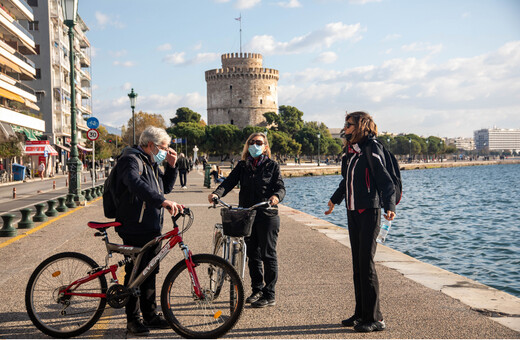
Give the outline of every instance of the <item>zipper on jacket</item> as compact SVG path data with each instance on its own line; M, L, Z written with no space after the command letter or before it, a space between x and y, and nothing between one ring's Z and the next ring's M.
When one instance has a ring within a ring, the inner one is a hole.
M370 192L370 181L369 172L368 168L365 169L366 175L365 180L368 192L369 194Z
M138 223L141 223L143 219L144 213L146 206L146 202L143 202L141 211L140 216Z

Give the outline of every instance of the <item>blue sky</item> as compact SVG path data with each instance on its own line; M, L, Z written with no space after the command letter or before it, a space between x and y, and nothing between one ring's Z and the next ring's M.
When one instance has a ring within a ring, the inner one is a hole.
M102 124L115 127L126 124L131 115L128 94L133 87L138 94L136 110L162 114L168 124L178 107L186 106L198 112L206 121L206 92L204 71L221 67L220 54L240 51L239 23L235 18L242 16L242 51L263 54L264 67L279 69L280 74L278 86L279 105L292 105L303 111L305 121L321 121L331 128L343 126L345 111L365 110L373 115L380 131L449 137L472 137L474 130L496 126L502 128L520 128L520 1L450 0L380 0L173 0L138 1L134 0L79 0L79 13L90 28L87 34L92 46L93 112Z

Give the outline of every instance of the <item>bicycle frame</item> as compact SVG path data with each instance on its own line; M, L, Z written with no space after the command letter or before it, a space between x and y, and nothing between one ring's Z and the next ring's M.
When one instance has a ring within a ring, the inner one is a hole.
M108 242L108 236L105 229L101 232L107 248L108 256L114 253L118 253L135 258L133 270L127 288L130 290L136 290L157 267L162 259L171 251L174 246L178 244L183 252L186 264L189 272L194 293L198 298L202 298L203 296L195 270L195 265L192 259L192 253L184 243L179 231L179 227L174 224L174 229L166 233L156 237L141 248L111 243ZM118 268L126 264L129 260L122 260L116 264L112 265L105 269L101 269L73 282L66 287L59 290L59 295L70 296L80 296L98 298L106 298L106 293L75 293L74 291L81 285L93 280L99 276L111 273L113 282L118 283L116 272ZM168 240L158 253L138 275L137 270L144 254L147 249L161 242L163 240ZM176 218L173 218L175 223Z

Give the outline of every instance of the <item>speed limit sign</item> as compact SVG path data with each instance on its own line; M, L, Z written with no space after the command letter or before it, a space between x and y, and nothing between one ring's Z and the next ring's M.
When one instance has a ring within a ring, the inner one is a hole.
M87 131L87 137L90 141L94 141L98 139L99 138L99 134L98 130L95 129L91 129Z

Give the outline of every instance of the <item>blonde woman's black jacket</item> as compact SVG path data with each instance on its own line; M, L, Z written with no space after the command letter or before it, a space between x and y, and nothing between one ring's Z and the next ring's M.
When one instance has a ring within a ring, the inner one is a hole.
M249 160L242 160L238 162L236 166L227 177L217 188L213 193L221 197L225 196L229 192L240 182L239 203L240 207L250 207L255 204L268 200L272 195L276 195L281 202L286 194L284 183L282 178L279 164L271 159L267 158L263 163L254 170ZM277 214L277 209L269 210L262 211L266 215L270 215Z
M382 146L375 138L369 137L359 144L359 153L346 153L342 158L342 174L343 178L338 187L330 199L336 205L346 198L346 205L348 210L354 210L383 207L385 211L391 211L395 212L395 189L390 175L386 169L385 164L385 159ZM372 157L374 169L370 170L367 158L365 153L367 144L371 153L368 157ZM347 184L349 189L347 192Z

